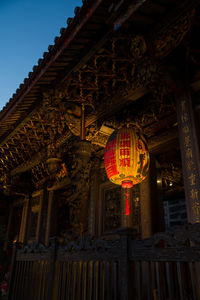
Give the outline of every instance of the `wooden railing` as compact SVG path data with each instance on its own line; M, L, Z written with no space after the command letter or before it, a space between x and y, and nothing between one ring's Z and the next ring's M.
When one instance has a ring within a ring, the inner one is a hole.
M131 263L130 270L131 276L134 280L135 284L133 288L136 299L141 300L139 299L180 300L196 300L200 299L200 223L183 227L177 227L165 233L157 233L150 239L142 241L131 241L129 259Z
M184 228L178 228L166 233L160 233L155 235L150 239L141 241L132 239L130 231L125 230L119 231L119 240L115 241L108 241L101 239L94 240L90 237L82 237L77 241L67 243L65 246L59 246L54 238L49 247L36 244L28 245L23 248L17 247L13 256L13 262L9 287L8 300L96 300L127 300L131 299L142 300L180 300L190 300L200 299L200 225L191 225Z

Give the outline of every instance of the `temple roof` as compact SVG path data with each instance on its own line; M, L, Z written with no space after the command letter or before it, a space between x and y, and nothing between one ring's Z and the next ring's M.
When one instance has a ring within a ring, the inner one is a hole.
M117 127L122 120L121 110L123 106L123 118L131 118L141 126L149 139L150 150L156 153L160 147L165 148L166 144L173 143L177 138L177 127L175 110L172 98L161 99L162 87L158 65L155 61L163 61L166 66L169 58L173 63L176 56L172 54L177 50L181 60L183 51L180 45L191 28L194 16L193 8L197 7L198 1L164 0L121 1L93 0L83 1L82 8L75 8L75 18L67 20L68 26L60 30L61 36L55 38L55 44L48 47L49 52L44 52L43 58L38 60L38 64L24 81L19 88L0 113L0 181L5 182L5 174L14 175L31 168L36 177L36 181L45 176L44 163L47 147L53 140L57 148L72 135L80 136L80 111L81 103L85 100L86 110L87 140L101 147L105 145L108 135L109 126ZM139 61L144 52L146 56L144 62ZM151 69L152 74L148 76L147 67ZM115 120L111 117L115 114Z
M159 29L159 24L163 17L168 18L172 15L171 10L176 11L177 6L181 5L183 1L173 0L169 1L165 0L159 1L114 1L112 2L104 0L88 0L83 2L83 7L75 7L75 16L67 20L67 27L60 30L60 37L55 37L54 45L49 45L48 52L43 52L43 58L38 59L38 65L33 66L33 69L24 80L0 113L0 141L2 142L7 135L37 106L41 99L41 92L52 86L54 87L62 81L78 68L86 62L104 42L120 28L124 31L131 29L130 33L134 31L139 32L151 31L155 26Z

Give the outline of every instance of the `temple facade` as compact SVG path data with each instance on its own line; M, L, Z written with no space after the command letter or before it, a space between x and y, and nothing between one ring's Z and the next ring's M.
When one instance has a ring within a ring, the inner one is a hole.
M5 251L12 254L8 299L49 299L188 299L199 299L199 271L200 175L199 127L200 107L200 46L198 35L200 28L200 1L160 0L122 1L88 0L75 9L75 17L67 19L67 27L60 30L60 35L48 49L0 113L0 225L7 230L3 246ZM122 208L126 195L122 189L108 180L104 165L104 150L109 137L114 131L127 126L140 130L147 141L150 158L148 177L141 183L134 185L130 193L130 214L126 217ZM34 291L29 294L30 288L34 284Z

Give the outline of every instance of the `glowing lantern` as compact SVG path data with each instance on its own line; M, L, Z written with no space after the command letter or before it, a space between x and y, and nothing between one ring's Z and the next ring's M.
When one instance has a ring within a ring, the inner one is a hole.
M148 172L149 166L149 154L146 141L144 137L139 130L132 128L123 128L119 130L112 133L107 142L104 155L104 162L107 175L110 181L116 184L120 185L124 188L128 189L135 185L142 182L146 177ZM126 215L129 215L129 208L128 191L127 189L126 197Z

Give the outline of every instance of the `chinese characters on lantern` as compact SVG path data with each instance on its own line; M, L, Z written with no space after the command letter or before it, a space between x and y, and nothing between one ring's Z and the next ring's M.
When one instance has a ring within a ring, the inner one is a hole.
M130 134L128 133L122 133L120 136L119 151L120 155L119 156L119 163L121 167L130 167Z

